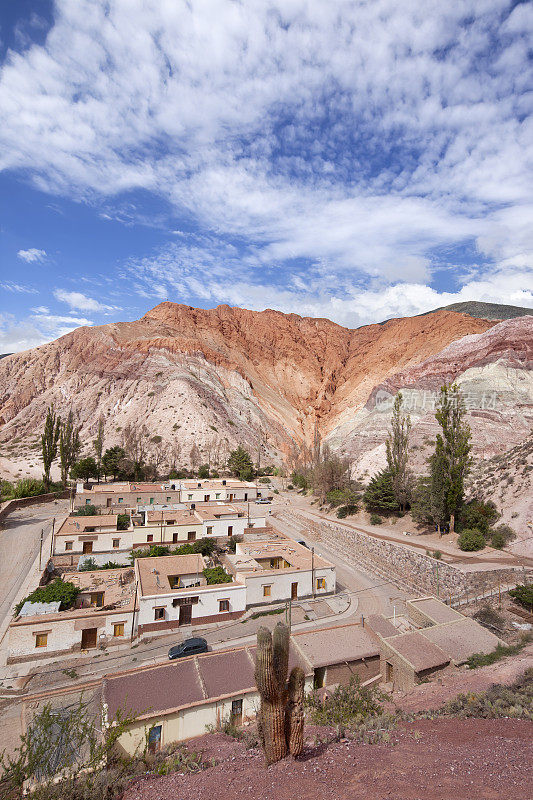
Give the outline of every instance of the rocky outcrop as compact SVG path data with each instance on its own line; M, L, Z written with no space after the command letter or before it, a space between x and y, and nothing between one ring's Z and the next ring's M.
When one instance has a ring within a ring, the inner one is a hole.
M513 436L530 424L532 317L520 317L499 324L446 309L416 317L399 319L351 330L324 319L313 319L271 310L255 312L223 305L207 311L165 301L137 321L79 329L47 345L0 360L0 436L6 456L32 455L48 404L54 403L61 414L72 407L82 423L82 436L88 444L94 437L99 414L106 418L106 446L119 442L125 425L144 421L150 434L181 447L181 463L187 462L193 443L200 447L204 460L223 461L229 449L241 441L268 461L278 457L294 442L311 441L317 424L323 439L351 456L356 463L379 455L388 426L391 396L401 387L412 405L416 437L431 437L431 411L426 402L445 379L456 379L469 390L497 392L497 406L476 407L471 410L487 440L494 440L494 418L508 425L514 413ZM427 406L413 407L423 397Z

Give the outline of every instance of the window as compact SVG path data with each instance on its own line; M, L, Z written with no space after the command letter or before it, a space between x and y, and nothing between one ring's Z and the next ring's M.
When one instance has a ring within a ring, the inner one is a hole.
M211 526L207 526L207 532L206 530L207 535L212 535L213 531L213 527Z
M175 576L170 576L168 577L169 583L171 588L174 589L180 588L181 584L180 577L179 575Z
M65 544L65 551L71 551L73 548L73 541L66 541Z
M161 738L162 726L158 725L153 727L149 730L148 737L148 751L152 753L161 750Z
M220 493L215 493L215 499L219 499L220 497Z
M317 590L321 590L326 588L325 578L317 578L316 581L316 588Z
M89 498L90 499L86 499L85 502L86 505L90 505L91 503L91 499Z
M136 501L138 504L141 503L142 499L141 497L137 497L136 500Z
M90 595L90 602L91 606L98 607L103 606L104 602L104 592L92 592Z
M38 633L37 635L36 633L35 647L38 648L42 648L47 647L47 642L48 634L46 633Z
M154 620L164 620L165 618L165 607L159 607L154 609Z
M113 637L123 637L124 635L124 623L122 622L120 623L115 623L113 627L114 627Z
M119 497L118 499L118 503L123 503L124 498L123 497Z
M153 534L148 534L147 537L147 542L153 542Z
M188 494L187 498L188 500L192 500L193 499L193 495L192 494Z
M119 548L120 541L121 540L117 538L112 540L112 545L114 549Z
M168 496L167 495L166 500L167 503L171 501L171 496Z
M270 597L271 595L271 591L272 585L264 585L263 588L263 596L266 597Z
M230 608L229 601L229 599L219 599L219 612L229 612Z
M196 539L196 532L194 531L188 531L187 534L187 540L190 541L195 541Z
M154 504L154 499L152 496L149 500L150 505L151 504Z

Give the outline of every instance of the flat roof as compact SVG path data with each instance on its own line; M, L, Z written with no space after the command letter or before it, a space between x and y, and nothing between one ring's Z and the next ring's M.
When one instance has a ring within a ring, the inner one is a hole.
M422 598L407 600L407 607L411 606L415 607L435 623L442 623L464 619L464 615L460 613L444 603L433 597Z
M165 521L170 520L174 520L176 525L186 525L190 524L195 525L201 525L201 521L195 516L194 512L184 508L185 509L169 510L151 510L147 511L147 521L155 523L160 522L162 518Z
M99 515L77 516L75 515L67 517L55 535L71 535L77 533L82 533L88 528L111 527L116 530L118 514L112 514L110 515Z
M246 516L245 512L231 505L226 504L222 505L216 505L196 507L194 510L198 517L205 521L217 519L222 516L231 515L235 517L244 517Z
M450 660L446 653L435 644L423 636L421 631L417 631L398 635L387 639L387 644L411 664L416 672L420 672L425 670L447 665Z
M500 642L499 638L472 619L461 615L461 619L456 621L421 629L420 634L440 648L452 660L457 664L461 664L474 653L491 653Z
M293 641L313 667L321 667L333 664L348 662L379 656L379 644L359 625L353 623L344 625L293 634Z
M203 578L203 570L205 566L205 560L200 553L193 554L138 558L135 562L139 577L140 593L144 596L149 595L168 594L172 591L182 591L180 590L172 590L168 580L169 576L197 574Z
M248 542L238 542L237 547L237 553L225 556L232 568L239 572L278 572L283 571L278 569L266 569L260 565L259 560L270 558L282 558L291 565L288 569L311 569L312 562L315 568L330 568L334 566L317 554L313 555L309 549L285 537L283 540L272 540Z
M385 639L394 636L398 635L399 631L384 615L378 614L373 614L365 618L365 625L373 632L380 635Z

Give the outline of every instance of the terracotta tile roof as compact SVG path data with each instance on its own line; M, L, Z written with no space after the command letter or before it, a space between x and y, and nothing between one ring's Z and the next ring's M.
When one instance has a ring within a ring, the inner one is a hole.
M139 588L142 596L163 594L167 594L172 591L169 582L169 576L198 574L201 579L205 581L202 574L205 564L204 556L196 554L140 558L135 561L136 567L139 577Z
M496 636L472 619L463 616L460 620L421 629L420 633L428 640L438 646L452 660L457 664L463 663L470 655L480 652L485 653L492 652L500 641Z
M360 625L349 624L319 630L307 631L293 635L293 640L295 644L303 653L313 667L318 667L359 660L363 658L370 658L379 655L379 647L377 643Z
M387 639L387 645L389 645L409 662L416 672L434 668L448 664L450 659L443 650L423 636L421 632L417 631L400 635Z

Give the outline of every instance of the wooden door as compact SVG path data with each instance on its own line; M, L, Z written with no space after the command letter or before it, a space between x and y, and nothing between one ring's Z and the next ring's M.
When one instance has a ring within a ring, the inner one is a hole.
M87 542L83 542L83 554L93 553L93 542L91 541L85 541Z
M298 584L299 583L295 582L291 584L291 599L295 601L298 597Z
M234 725L241 726L243 719L243 699L232 701L231 720Z
M82 631L81 648L84 649L90 649L96 647L97 639L97 628L92 628L90 629L86 629Z
M186 625L191 624L192 616L192 607L191 603L186 605L181 605L179 615L179 625Z

